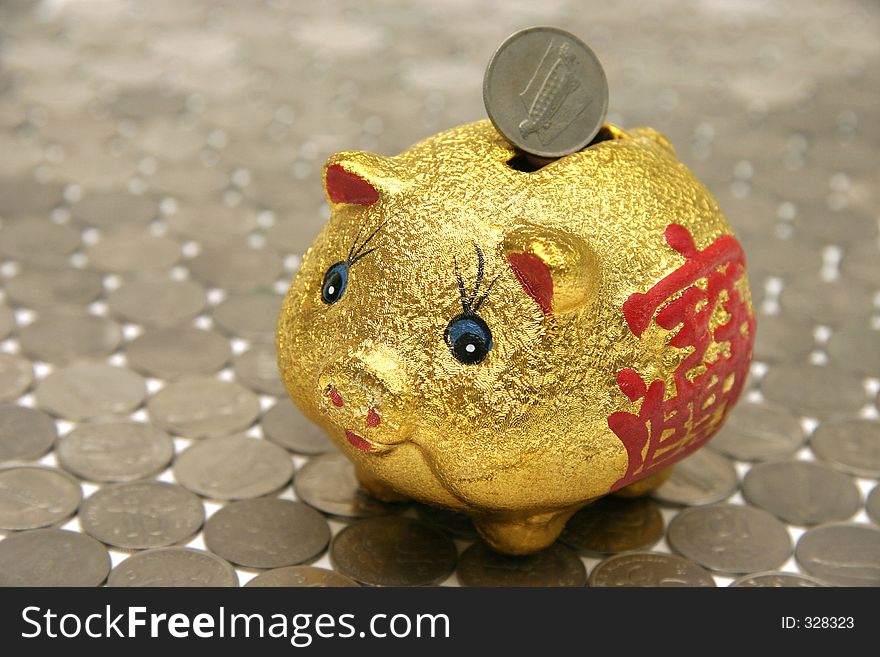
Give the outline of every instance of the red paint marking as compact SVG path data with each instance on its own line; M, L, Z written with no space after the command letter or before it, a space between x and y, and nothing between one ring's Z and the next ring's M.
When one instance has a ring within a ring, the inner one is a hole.
M344 404L343 398L341 396L335 388L331 386L328 395L334 405L341 408Z
M345 435L350 444L359 449L366 452L373 451L373 447L371 443L352 431L346 429Z
M685 263L655 284L648 292L632 294L623 305L623 312L632 334L640 338L652 320L666 330L679 329L668 341L669 346L692 350L673 373L675 395L666 400L666 382L657 379L647 384L635 370L627 368L618 373L618 387L632 401L642 400L638 414L617 411L608 417L608 425L623 443L628 453L628 472L610 488L616 490L674 463L706 443L719 429L738 398L748 373L754 336L755 318L734 285L745 273L744 253L734 236L721 236L701 252L697 249L690 233L681 225L671 224L665 231L666 242L685 258ZM706 362L704 356L712 343L728 343L727 355L722 354L713 362ZM712 332L708 324L719 303L730 319ZM706 371L692 377L691 372L702 364ZM696 284L705 278L705 290Z
M334 164L327 169L325 180L325 186L331 201L335 203L344 203L370 206L379 199L379 193L370 183L359 176L347 171L340 165Z
M380 415L371 407L368 411L366 421L366 426L369 428L373 428L380 425L381 419Z
M550 314L552 310L553 281L548 267L544 261L534 254L526 252L508 254L507 258L515 275L527 294L537 302L544 314Z

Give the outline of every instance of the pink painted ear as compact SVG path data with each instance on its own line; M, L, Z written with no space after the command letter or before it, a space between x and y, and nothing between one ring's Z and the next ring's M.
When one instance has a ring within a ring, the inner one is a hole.
M333 164L327 168L325 179L325 187L329 198L333 203L348 204L354 204L368 206L379 200L379 193L371 183L357 175L346 171L340 164Z
M536 301L544 314L552 314L553 282L549 267L542 259L533 253L525 252L513 252L506 255L514 273L527 295Z

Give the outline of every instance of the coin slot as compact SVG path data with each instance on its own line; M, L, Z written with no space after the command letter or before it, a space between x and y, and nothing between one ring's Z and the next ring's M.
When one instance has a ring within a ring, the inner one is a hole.
M527 173L531 173L539 170L560 158L545 158L520 151L517 151L515 155L507 161L507 165L515 170ZM584 150L604 141L612 140L621 138L623 135L622 131L613 129L606 125L602 127L590 143L586 146Z

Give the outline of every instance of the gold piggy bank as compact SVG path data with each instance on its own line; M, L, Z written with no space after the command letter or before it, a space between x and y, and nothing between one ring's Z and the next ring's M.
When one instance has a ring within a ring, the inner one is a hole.
M281 310L277 335L278 366L289 395L307 416L323 427L354 464L363 487L382 500L408 498L465 512L491 547L510 554L530 553L552 544L576 509L610 492L639 495L662 483L674 463L706 443L721 426L743 388L750 362L755 325L742 250L712 195L677 158L667 139L649 128L625 131L607 124L589 147L531 171L487 120L440 132L394 157L347 151L331 157L324 170L324 186L331 210L330 218L306 253Z

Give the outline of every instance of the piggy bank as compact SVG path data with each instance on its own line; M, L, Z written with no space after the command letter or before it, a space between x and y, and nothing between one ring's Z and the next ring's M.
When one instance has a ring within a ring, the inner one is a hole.
M748 372L755 325L742 249L712 195L677 158L668 140L648 127L626 131L607 124L589 147L538 168L528 166L487 120L444 131L391 158L364 152L342 152L330 157L322 177L331 216L304 256L283 304L276 333L279 369L289 395L305 415L323 427L353 463L363 488L382 500L409 498L466 513L492 548L513 555L533 552L553 543L574 511L605 494L641 495L664 482L673 464L706 443L718 430L740 394Z

